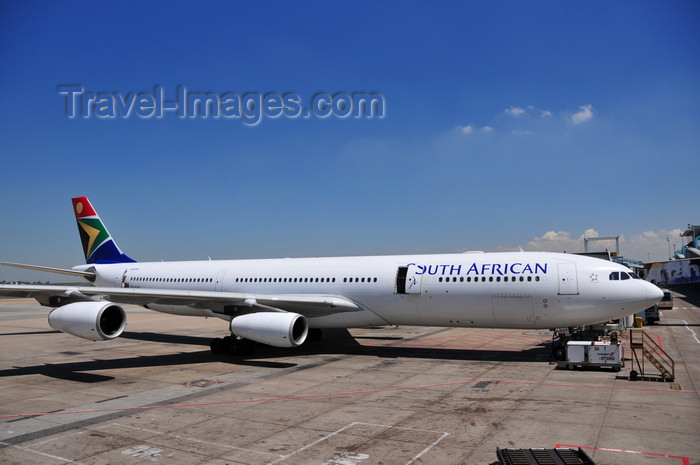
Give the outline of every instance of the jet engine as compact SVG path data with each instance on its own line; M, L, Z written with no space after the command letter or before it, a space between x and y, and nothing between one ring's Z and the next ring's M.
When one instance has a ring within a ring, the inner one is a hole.
M232 319L230 327L232 333L237 336L261 343L277 347L295 347L301 345L306 339L308 332L308 324L306 318L300 314L283 312L258 312L238 316Z
M48 317L49 325L53 328L72 335L93 341L113 339L119 336L126 326L126 313L121 307L109 302L84 301L69 304L53 309Z

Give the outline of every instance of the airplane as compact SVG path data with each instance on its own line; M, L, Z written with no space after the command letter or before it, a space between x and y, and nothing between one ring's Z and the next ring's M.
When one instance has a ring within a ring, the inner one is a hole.
M227 322L230 335L212 340L210 349L215 353L240 353L251 348L251 341L278 347L295 347L321 337L321 329L403 325L488 328L547 329L595 324L636 313L657 303L664 296L661 290L618 263L573 254L545 252L481 252L372 256L148 262L137 262L121 251L86 196L71 199L87 264L67 269L3 262L4 265L81 277L90 283L84 286L46 285L0 285L0 295L35 298L40 304L53 308L48 317L50 327L91 341L110 340L120 336L126 325L125 303L169 314L219 318Z

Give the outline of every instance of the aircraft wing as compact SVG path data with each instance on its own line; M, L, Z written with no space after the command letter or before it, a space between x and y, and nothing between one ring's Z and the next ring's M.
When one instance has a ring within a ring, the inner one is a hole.
M257 294L188 290L77 286L34 285L0 285L0 296L36 298L42 305L57 306L56 302L65 303L80 301L95 300L100 297L109 302L139 305L155 304L166 305L190 305L196 308L209 309L215 313L224 314L227 307L252 308L248 312L257 310L295 312L310 318L342 312L360 311L364 308L351 300L339 295L301 294Z

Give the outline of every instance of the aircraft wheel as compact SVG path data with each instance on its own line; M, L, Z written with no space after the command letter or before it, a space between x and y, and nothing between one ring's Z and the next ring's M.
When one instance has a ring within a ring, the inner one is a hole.
M255 346L255 342L251 340L247 339L241 339L236 341L236 354L250 354L254 352Z
M552 352L555 359L555 360L559 361L563 361L565 358L565 345L560 343L553 346Z
M255 342L250 340L246 339L228 336L223 339L223 343L224 351L225 352L231 355L240 355L249 354L254 352Z
M224 339L220 338L215 338L211 340L210 345L211 352L214 354L220 354L224 353L226 349Z

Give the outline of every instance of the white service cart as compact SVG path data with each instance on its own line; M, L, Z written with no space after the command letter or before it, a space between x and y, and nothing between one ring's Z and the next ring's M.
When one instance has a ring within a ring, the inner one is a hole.
M604 341L568 341L566 345L566 360L558 361L558 367L572 369L576 367L609 367L616 371L620 371L624 366L623 347L618 342Z

